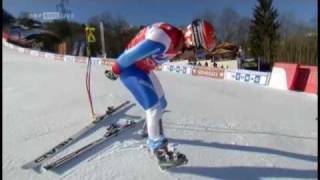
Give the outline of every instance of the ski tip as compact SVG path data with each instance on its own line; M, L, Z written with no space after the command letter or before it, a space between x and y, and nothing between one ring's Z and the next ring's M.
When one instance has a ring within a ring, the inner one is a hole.
M22 166L21 167L21 168L27 170L31 169L39 173L43 172L41 170L41 165L26 164Z
M29 169L29 167L25 165L21 166L22 169Z
M46 165L48 166L44 166L43 169L46 170L50 170L54 167L51 165Z
M35 167L37 167L32 164L28 163L29 164L25 164L20 167L23 169L30 169Z

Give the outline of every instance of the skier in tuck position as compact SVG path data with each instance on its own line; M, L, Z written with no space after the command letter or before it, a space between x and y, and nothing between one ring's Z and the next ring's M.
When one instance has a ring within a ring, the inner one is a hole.
M207 52L212 51L216 44L214 27L205 20L196 19L183 30L166 23L156 23L143 28L129 43L126 49L117 59L112 66L112 70L106 70L105 74L109 79L116 80L119 76L121 81L124 85L131 93L146 112L147 140L147 146L156 156L162 162L170 153L179 157L169 161L177 161L175 165L183 164L183 159L187 160L182 153L175 154L167 149L168 141L163 133L162 126L162 116L167 104L167 102L161 85L153 70L159 65L177 56L185 59L194 56L198 50Z

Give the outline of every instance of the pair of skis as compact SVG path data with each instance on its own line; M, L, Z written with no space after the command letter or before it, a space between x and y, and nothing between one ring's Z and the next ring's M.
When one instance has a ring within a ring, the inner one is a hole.
M116 136L120 133L129 129L135 126L137 123L133 121L127 120L129 121L124 122L121 124L112 124L107 127L107 132L100 138L76 150L51 163L44 166L45 169L49 170L57 168L69 161L75 158L91 149L108 140Z
M124 122L116 124L114 123L108 126L107 131L103 136L76 150L50 163L46 164L50 159L63 150L67 147L74 143L78 140L85 134L102 122L110 117L119 110L124 107L130 103L129 101L125 101L125 102L116 107L108 107L108 109L104 115L99 117L94 121L76 133L54 147L34 160L29 162L22 166L23 169L35 169L43 167L48 170L52 170L57 168L63 165L73 159L95 147L100 144L116 136L120 133L126 131L140 123L128 120ZM164 156L156 155L161 170L167 170L187 163L188 161L185 155L178 152L170 151L172 152L167 151Z
M87 133L99 124L113 115L122 108L129 104L130 102L131 101L126 101L124 102L118 106L114 107L109 107L104 115L98 117L92 122L88 125L68 138L57 145L48 151L44 153L35 159L27 163L22 166L23 169L35 169L40 167L47 162L53 157L67 147L74 143L78 140L85 134Z
M114 123L108 126L106 132L102 137L97 139L82 147L60 158L59 159L44 166L45 169L50 170L58 168L68 162L74 159L84 153L104 142L109 140L121 133L136 126L138 124L144 121L143 120L138 122L137 122L129 120L124 121L126 122L120 122L116 124ZM166 147L162 155L161 154L155 153L155 157L156 156L158 160L158 164L161 170L164 171L168 170L174 167L181 166L179 165L187 164L188 160L185 155L175 151L169 151Z

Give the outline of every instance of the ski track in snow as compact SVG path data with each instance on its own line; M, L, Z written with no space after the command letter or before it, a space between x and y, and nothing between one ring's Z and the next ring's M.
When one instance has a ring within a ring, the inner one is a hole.
M219 80L160 72L156 72L165 90L168 103L168 107L163 119L165 133L169 139L170 143L175 145L178 150L186 154L189 160L188 164L168 172L160 172L156 160L146 149L145 140L137 136L138 127L128 131L109 141L105 142L55 171L38 171L20 169L22 165L38 156L88 124L90 120L90 113L85 86L86 64L73 64L34 57L3 47L3 161L3 179L10 180L56 180L99 180L103 179L122 180L132 179L175 180L223 179L230 180L291 179L317 179L317 143L318 137L317 128L317 96L303 93L283 91L231 81ZM105 67L92 65L91 88L95 110L96 114L103 114L107 106L115 106L126 100L134 101L119 81L108 81L103 74ZM144 120L144 113L138 105L131 104L93 132L89 134L57 155L53 160L63 156L91 141L100 137L104 133L105 125L119 119Z

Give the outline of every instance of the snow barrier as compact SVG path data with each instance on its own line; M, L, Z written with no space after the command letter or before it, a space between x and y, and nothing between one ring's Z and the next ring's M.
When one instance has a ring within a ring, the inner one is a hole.
M299 66L296 80L295 85L295 90L302 91L304 92L318 94L318 68L315 66Z
M269 85L269 87L278 89L287 90L294 90L294 87L297 76L298 66L297 64L285 63L275 63L273 67Z
M305 66L296 64L288 63L275 63L273 69L272 68L272 73L269 85L269 87L278 89L287 90L303 91L304 92L317 94L318 92L318 79L317 74L318 76L318 70L316 66Z

